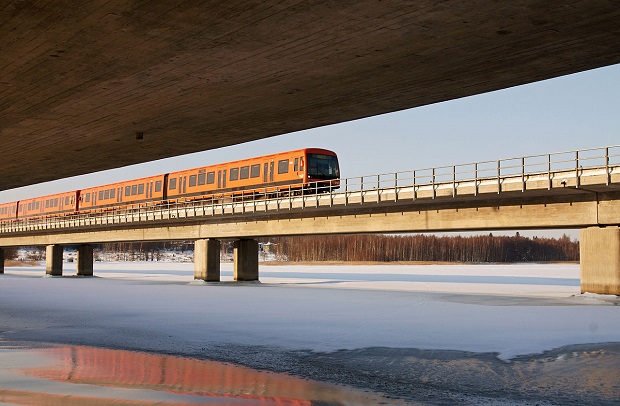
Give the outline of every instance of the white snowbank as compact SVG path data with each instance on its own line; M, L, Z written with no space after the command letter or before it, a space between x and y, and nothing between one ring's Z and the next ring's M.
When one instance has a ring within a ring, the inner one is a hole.
M506 359L519 355L540 352L568 344L620 342L620 314L615 296L579 295L579 266L570 264L470 265L292 266L260 266L261 283L233 283L232 264L222 263L222 283L194 283L192 263L95 263L95 278L43 278L44 268L7 268L0 280L0 330L30 331L29 339L52 337L58 340L77 335L105 346L121 341L124 333L130 340L142 340L143 349L182 349L190 351L205 345L233 344L275 346L291 349L326 351L382 346L427 349L445 349L500 353ZM65 264L65 275L75 274L74 264ZM111 334L101 336L101 329Z

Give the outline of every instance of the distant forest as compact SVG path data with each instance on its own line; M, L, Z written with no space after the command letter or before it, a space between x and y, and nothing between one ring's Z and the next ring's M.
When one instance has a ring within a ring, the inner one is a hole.
M480 263L490 262L497 263L561 261L579 261L579 243L565 235L559 239L551 238L526 238L517 234L513 236L494 236L492 234L481 236L389 235L339 235L271 238L258 240L265 248L260 258L279 261L306 262L343 261L400 262L400 261ZM107 259L132 261L139 260L153 261L166 260L165 252L185 252L184 260L191 260L192 242L152 242L104 244L95 247L95 258L102 258L102 254L108 253ZM232 240L223 240L222 245L222 260L232 260ZM45 249L31 251L29 260L43 260ZM5 247L5 259L11 259L17 257L17 250ZM172 256L180 261L180 256Z
M516 236L472 236L468 237L458 236L410 235L402 236L376 235L343 235L277 238L268 240L273 244L270 249L277 257L286 258L290 261L368 261L385 262L408 261L432 261L473 263L496 262L565 261L579 261L579 243L565 235L561 238L531 238L522 237L517 234Z

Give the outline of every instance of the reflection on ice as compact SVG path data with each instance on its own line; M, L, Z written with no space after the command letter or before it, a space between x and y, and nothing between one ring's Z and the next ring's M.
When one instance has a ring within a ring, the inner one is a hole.
M298 406L327 405L372 405L384 403L385 399L372 395L337 386L264 371L217 362L135 352L84 347L64 347L30 350L0 350L0 402L28 405L155 405L223 404L230 405Z

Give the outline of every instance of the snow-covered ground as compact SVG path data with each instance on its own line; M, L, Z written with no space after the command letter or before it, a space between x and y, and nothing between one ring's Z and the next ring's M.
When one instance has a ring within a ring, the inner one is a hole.
M96 262L94 278L66 277L75 273L75 264L65 263L65 277L44 277L44 267L7 268L0 279L0 338L48 341L192 354L208 346L231 345L275 347L293 350L331 351L375 347L459 350L477 352L498 352L503 359L540 352L571 344L620 342L620 302L616 296L579 295L579 265L569 264L467 265L352 265L332 266L296 265L260 266L260 283L233 283L232 264L222 263L222 283L194 282L192 263L137 262Z

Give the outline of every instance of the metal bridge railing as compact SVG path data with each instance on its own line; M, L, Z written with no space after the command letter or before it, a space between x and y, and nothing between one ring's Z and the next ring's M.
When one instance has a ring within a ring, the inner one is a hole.
M290 187L281 188L276 192L272 189L266 188L244 191L239 196L211 196L201 199L182 199L158 203L150 206L136 205L110 210L95 211L60 217L48 217L18 220L0 223L0 234L46 230L152 222L176 219L259 213L286 210L299 210L323 206L395 202L403 199L436 198L440 189L443 196L456 196L463 193L477 195L485 185L485 193L502 193L505 182L509 180L520 185L521 191L525 191L533 180L544 182L547 189L553 188L553 180L559 173L565 178L573 179L573 187L579 188L585 171L596 170L604 175L603 185L611 184L612 174L620 173L620 145L606 147L528 156L447 166L418 169L410 171L387 173L314 183L302 194Z

